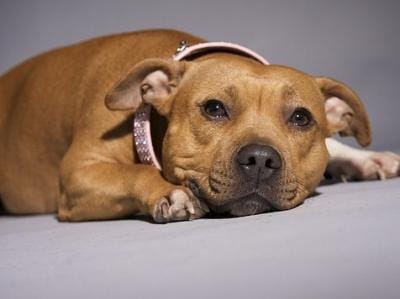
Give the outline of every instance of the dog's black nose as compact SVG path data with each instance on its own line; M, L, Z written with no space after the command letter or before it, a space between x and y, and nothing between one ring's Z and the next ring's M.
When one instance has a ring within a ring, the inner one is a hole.
M282 164L281 156L275 149L270 146L266 145L254 144L249 144L240 149L237 156L237 163L239 167L248 179L252 180L256 180L258 182L269 178L281 168Z

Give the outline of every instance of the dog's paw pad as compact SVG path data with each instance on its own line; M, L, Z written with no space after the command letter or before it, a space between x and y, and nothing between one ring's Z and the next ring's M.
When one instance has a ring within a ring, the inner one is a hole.
M160 223L165 223L173 221L177 221L188 220L196 219L202 217L206 212L204 208L199 204L198 200L193 197L186 192L180 189L175 189L166 197L160 199L155 206L153 213L153 218L155 222Z

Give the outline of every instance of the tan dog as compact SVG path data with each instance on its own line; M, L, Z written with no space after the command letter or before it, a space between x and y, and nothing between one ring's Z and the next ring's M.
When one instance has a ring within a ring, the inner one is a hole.
M210 208L213 212L237 215L247 215L273 210L289 209L301 204L320 182L328 162L325 138L335 133L354 136L362 146L370 144L370 127L366 113L357 95L345 85L329 78L315 78L292 68L274 65L265 66L251 58L229 53L211 53L180 62L170 59L180 41L196 44L203 40L184 33L172 31L146 31L99 38L37 56L11 70L0 78L0 196L7 211L18 214L58 212L58 218L62 221L122 218L140 213L151 215L156 222L201 218ZM328 146L337 162L330 168L333 175L349 175L361 178L398 175L400 158L394 154L365 152L362 163L353 163L361 151L349 148L332 140ZM143 103L151 104L157 111L153 116L155 148L162 159L163 170L139 163L132 140L131 130L133 113Z

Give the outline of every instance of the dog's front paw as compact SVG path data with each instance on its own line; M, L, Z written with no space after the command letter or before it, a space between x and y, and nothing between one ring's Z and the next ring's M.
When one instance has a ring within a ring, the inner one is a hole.
M371 152L366 155L361 155L358 157L354 156L350 158L342 159L333 159L329 164L327 170L328 175L334 178L344 180L342 181L353 180L370 180L391 178L400 175L400 156L391 152Z
M160 223L165 223L173 221L191 220L203 217L208 211L207 206L194 197L189 190L176 189L171 191L169 195L160 199L155 205L153 209L152 216L155 222Z

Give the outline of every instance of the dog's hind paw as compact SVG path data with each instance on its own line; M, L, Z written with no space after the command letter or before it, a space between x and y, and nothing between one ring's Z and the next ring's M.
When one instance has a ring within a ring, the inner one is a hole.
M193 220L194 219L200 218L208 212L208 208L196 198L193 196L189 190L185 191L181 189L175 189L166 197L161 198L156 204L153 210L152 216L155 222L160 223L165 223L173 221Z
M400 175L400 155L394 154L396 153L385 151L387 152L376 152L372 153L369 159L373 161L373 162L377 167L376 171L378 178L382 180L383 179L395 177Z
M349 158L336 158L331 160L327 168L327 172L330 177L344 181L351 180L373 180L378 179L383 180L389 178L395 177L400 175L400 156L392 152L385 151L387 152L370 152L366 155L363 153L358 156L353 156Z

